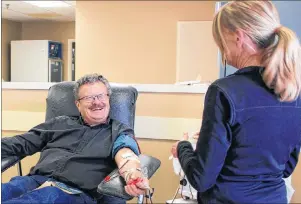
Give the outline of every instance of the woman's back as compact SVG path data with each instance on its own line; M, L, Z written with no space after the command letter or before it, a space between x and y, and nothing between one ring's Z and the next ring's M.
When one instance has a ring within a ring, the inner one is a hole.
M200 201L212 203L283 203L287 202L285 184L282 178L291 175L297 163L300 150L301 124L301 49L299 40L294 32L281 24L277 10L271 1L230 1L218 10L213 20L212 33L215 41L221 53L223 62L239 69L234 75L218 80L211 85L206 93L202 124L195 152L188 142L182 141L176 144L175 151L184 172L192 186L199 191Z
M238 71L234 74L226 78L216 81L212 86L217 86L226 98L229 105L229 132L228 141L231 143L226 156L224 164L218 177L216 185L211 189L201 195L201 200L214 201L210 199L223 202L268 202L286 202L285 184L282 178L290 175L297 161L297 157L300 149L301 129L301 100L300 96L295 102L280 102L272 90L268 89L262 79L262 71L265 69L258 67L247 67Z

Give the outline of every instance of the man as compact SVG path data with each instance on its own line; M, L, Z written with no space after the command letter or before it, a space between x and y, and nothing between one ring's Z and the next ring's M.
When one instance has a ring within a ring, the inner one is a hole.
M109 99L111 93L111 89L107 80L101 75L94 74L85 76L77 81L74 90L75 102L81 116L77 117L62 116L54 118L33 128L26 133L16 136L2 139L2 159L11 156L24 156L31 155L37 152L41 152L40 159L27 176L19 176L12 178L10 182L2 184L2 203L8 204L27 203L96 203L96 198L102 203L126 203L125 201L112 197L97 194L97 185L113 170L118 167L127 184L125 187L126 192L134 197L143 194L148 185L148 181L141 172L140 165L137 155L139 154L139 149L134 137L134 131L125 125L109 117L110 106ZM139 177L140 182L133 185L131 182Z

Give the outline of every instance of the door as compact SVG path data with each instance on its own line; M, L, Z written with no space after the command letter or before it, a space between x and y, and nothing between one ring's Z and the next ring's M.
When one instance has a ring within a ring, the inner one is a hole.
M60 60L56 60L50 59L49 62L49 82L61 82L62 80L63 72L63 68L62 61Z
M75 81L75 42L72 42L72 57L71 61L72 59L71 66L71 73L72 81Z

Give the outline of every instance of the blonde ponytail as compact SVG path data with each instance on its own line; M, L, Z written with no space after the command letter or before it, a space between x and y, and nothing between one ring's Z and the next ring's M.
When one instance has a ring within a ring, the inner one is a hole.
M258 47L263 53L261 65L265 67L263 74L263 79L266 85L273 90L278 95L280 100L288 102L293 101L300 95L301 89L301 50L299 41L295 33L291 30L283 26L279 27L280 23L279 16L276 8L271 1L232 1L221 8L214 17L212 30L215 41L220 49L221 53L224 54L227 47L224 36L225 30L233 32L237 31L239 29L244 31Z
M279 96L280 100L288 102L296 100L300 94L301 90L301 50L299 41L295 33L287 27L281 26L275 30L275 42L266 48L264 50L263 60L262 63L265 67L263 74L263 79L265 83L269 88L273 89L275 93Z

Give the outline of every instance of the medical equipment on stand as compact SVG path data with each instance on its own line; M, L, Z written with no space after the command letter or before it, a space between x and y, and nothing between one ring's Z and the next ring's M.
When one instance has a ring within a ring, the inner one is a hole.
M171 156L170 158L169 156L170 161L172 158L173 162L174 173L180 177L179 181L179 185L172 199L165 202L168 204L181 203L188 203L193 204L197 203L197 192L191 185L188 181L182 169L178 159ZM196 142L197 140L193 138L193 135L196 133L190 133L189 136L188 140L192 145L194 150L196 147ZM176 198L179 194L181 198L180 199L176 199Z

